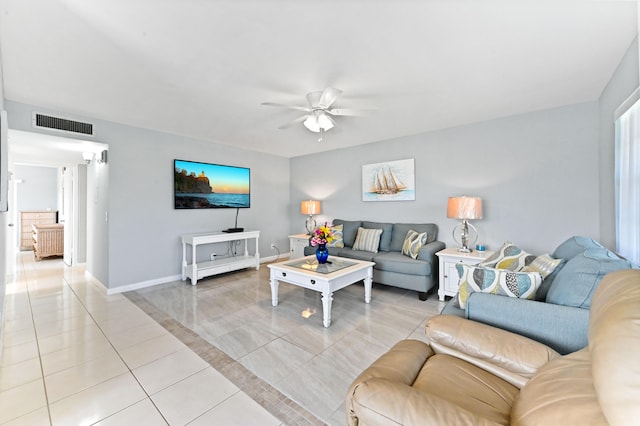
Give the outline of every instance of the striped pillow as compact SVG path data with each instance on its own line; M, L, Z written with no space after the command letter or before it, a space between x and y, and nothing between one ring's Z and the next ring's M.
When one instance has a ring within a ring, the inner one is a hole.
M420 248L426 243L427 239L427 232L421 233L416 232L411 228L407 233L403 244L401 253L410 257L417 260Z
M356 238L353 246L353 250L367 251L377 253L379 247L380 237L383 231L382 229L369 229L360 227L357 232Z
M532 263L525 267L521 272L536 272L540 273L543 279L544 279L549 275L562 263L562 259L556 259L552 258L549 254L543 254L534 259Z

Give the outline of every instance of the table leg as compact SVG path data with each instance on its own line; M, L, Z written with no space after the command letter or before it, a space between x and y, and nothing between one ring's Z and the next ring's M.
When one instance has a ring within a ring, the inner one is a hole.
M331 323L331 309L333 297L332 296L333 293L328 290L324 290L322 293L323 313L323 323L324 327L328 328Z
M186 270L187 266L186 255L186 245L183 241L182 246L182 256L181 273L181 277L184 282L186 279Z
M197 273L196 252L196 244L192 244L192 269L191 284L195 286L197 282Z
M372 268L368 268L368 276L364 279L365 297L365 303L370 303L371 299L372 279Z
M274 307L278 305L278 289L279 283L277 279L276 278L274 270L272 268L270 275L270 283L272 299L272 306L275 306Z

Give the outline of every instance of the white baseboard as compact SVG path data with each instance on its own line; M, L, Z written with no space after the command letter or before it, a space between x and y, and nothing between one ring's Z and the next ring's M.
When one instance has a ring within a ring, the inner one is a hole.
M89 273L85 271L85 274L89 275L98 286L107 295L111 295L137 290L171 282L183 280L181 275L177 275L159 278L130 284L113 288L108 288ZM289 258L289 253L280 256L274 255L276 256L260 257L261 264ZM186 283L190 284L188 279Z

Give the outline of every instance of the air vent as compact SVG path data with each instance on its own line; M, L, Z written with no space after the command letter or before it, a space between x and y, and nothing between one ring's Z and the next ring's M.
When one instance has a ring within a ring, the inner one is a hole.
M66 132L93 136L93 124L76 121L37 113L33 113L32 121L34 128L43 128Z

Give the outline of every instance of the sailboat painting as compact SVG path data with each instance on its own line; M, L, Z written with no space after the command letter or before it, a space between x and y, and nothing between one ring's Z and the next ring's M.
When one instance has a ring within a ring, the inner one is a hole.
M368 164L362 166L362 197L363 201L398 201L415 200L415 188L414 159L407 159L381 163Z

